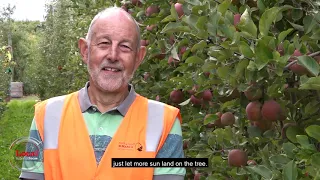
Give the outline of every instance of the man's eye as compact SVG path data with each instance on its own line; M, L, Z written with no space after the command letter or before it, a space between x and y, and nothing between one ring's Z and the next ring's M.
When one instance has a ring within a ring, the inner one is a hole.
M101 42L98 44L111 44L108 42Z
M125 45L121 45L121 48L127 50L131 50L131 48L129 46Z

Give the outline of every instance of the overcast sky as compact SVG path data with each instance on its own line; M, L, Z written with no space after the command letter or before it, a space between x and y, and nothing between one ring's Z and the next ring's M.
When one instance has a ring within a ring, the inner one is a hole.
M0 8L6 7L9 4L17 6L12 17L13 19L18 20L38 20L43 21L45 13L45 3L49 0L0 0Z

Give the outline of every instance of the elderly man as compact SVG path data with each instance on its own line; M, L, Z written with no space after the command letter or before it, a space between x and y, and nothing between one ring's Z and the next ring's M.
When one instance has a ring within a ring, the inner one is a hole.
M76 92L67 95L51 98L36 105L34 118L30 131L30 138L36 139L41 142L42 159L37 163L25 161L20 179L72 180L89 180L93 179L102 180L135 179L139 180L144 179L165 180L163 179L183 180L186 172L185 168L112 168L111 158L180 158L184 157L182 145L181 118L179 110L166 104L148 99L136 93L130 82L134 73L142 62L146 53L146 48L140 45L140 29L135 20L125 11L120 8L111 7L106 9L95 16L91 23L86 39L80 38L79 47L83 61L87 64L90 77L84 88Z

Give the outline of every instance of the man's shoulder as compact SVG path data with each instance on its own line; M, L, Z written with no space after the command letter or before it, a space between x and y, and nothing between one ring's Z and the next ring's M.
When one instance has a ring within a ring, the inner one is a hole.
M48 106L59 103L59 104L64 102L65 98L69 95L71 95L77 93L78 91L74 92L68 94L65 94L61 95L48 98L37 102L35 106L39 108L41 107Z
M144 97L148 100L148 104L156 107L166 107L170 109L178 109L178 108L166 103L159 101L151 99Z

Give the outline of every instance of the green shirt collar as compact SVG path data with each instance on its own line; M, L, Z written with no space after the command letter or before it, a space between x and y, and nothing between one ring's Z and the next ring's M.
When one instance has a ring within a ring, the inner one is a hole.
M129 89L129 93L128 95L122 103L118 106L108 111L111 111L116 110L120 112L122 116L125 116L129 108L135 99L136 97L136 93L132 84L129 84L128 89ZM93 106L94 106L90 101L88 93L89 82L87 82L83 88L79 90L79 94L78 98L80 103L80 107L82 112L83 113Z

